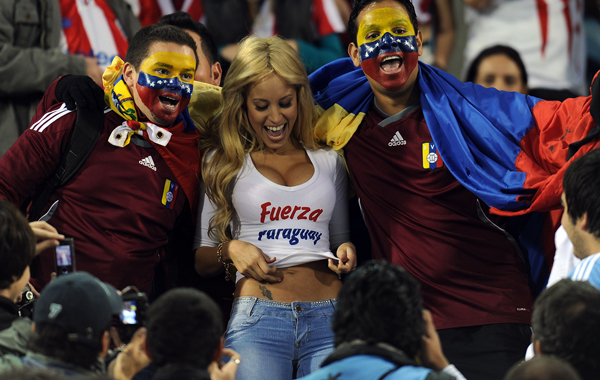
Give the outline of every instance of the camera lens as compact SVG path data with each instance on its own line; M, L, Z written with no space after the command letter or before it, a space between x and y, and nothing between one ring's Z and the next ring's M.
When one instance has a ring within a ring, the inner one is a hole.
M24 292L23 296L22 296L24 300L31 301L34 299L34 296L32 291L27 291L25 292Z

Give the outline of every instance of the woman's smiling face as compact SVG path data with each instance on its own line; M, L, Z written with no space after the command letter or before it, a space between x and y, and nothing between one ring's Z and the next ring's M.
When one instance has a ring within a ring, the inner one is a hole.
M276 74L271 74L253 85L248 92L246 98L247 113L251 125L255 132L264 144L269 148L273 150L277 150L283 147L290 147L292 144L290 137L298 115L297 102L297 92L295 86L289 84Z

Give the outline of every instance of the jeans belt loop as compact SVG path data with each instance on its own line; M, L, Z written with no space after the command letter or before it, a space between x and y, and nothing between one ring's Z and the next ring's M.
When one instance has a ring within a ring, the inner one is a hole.
M258 300L258 298L256 297L252 297L246 310L246 317L250 317L252 313L252 311Z

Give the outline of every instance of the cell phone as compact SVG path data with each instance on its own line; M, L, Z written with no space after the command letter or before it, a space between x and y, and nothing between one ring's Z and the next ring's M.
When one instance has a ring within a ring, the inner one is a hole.
M126 293L122 295L123 304L123 308L119 317L118 331L122 342L124 343L128 343L135 332L144 325L145 317L148 304L146 294L141 292L134 293Z
M57 276L66 274L71 273L75 271L75 253L74 238L67 238L59 241L59 245L55 247L54 253L55 265L55 271Z
M136 325L140 323L140 319L138 315L138 305L139 301L134 299L131 300L123 301L123 309L120 315L120 320L123 325Z

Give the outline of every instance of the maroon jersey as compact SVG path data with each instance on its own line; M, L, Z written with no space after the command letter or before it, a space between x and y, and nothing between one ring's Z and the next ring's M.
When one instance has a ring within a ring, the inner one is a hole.
M440 329L499 323L530 323L532 301L525 265L503 232L494 226L483 222L478 215L478 198L461 185L447 169L437 151L426 124L420 107L412 106L399 114L386 118L373 105L361 125L345 148L348 166L356 188L373 245L373 258L384 258L403 267L420 281L425 307L431 310L436 327ZM482 203L480 212L488 208Z
M185 204L186 194L171 166L152 145L144 140L132 138L132 142L124 148L115 147L108 142L108 137L114 128L124 122L122 118L112 111L106 111L103 131L93 151L82 167L69 181L66 185L57 189L45 209L58 200L57 206L49 221L62 235L75 238L76 266L77 271L86 271L121 289L128 285L134 285L148 294L151 290L154 268L160 260L159 253ZM36 189L54 172L68 142L77 113L66 110L64 104L58 104L45 113L39 107L32 124L0 160L0 197L19 205L25 197L33 195ZM42 273L36 285L46 284L54 267L52 251L41 253ZM168 128L175 136L182 136L184 127L182 123ZM195 139L190 139L190 152L194 152Z

